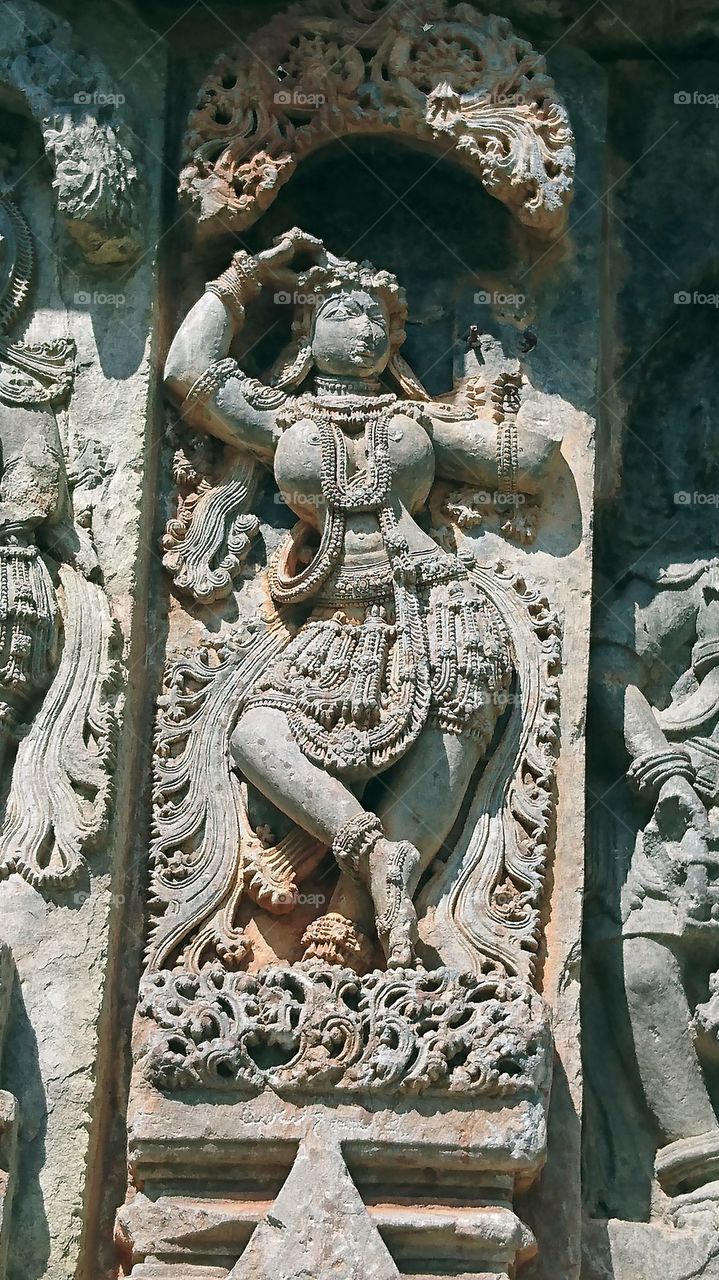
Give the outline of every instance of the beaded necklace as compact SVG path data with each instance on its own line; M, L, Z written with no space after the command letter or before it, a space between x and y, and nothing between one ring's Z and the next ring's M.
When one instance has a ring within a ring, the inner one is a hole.
M315 422L319 430L321 449L320 480L326 503L325 518L320 546L311 563L299 573L291 576L284 574L277 560L272 561L268 569L270 593L277 603L298 603L312 597L323 584L342 555L347 514L371 512L386 515L391 492L392 478L388 439L389 427L398 399L392 393L378 396L343 395L335 401L331 397L300 396L293 408L293 419L308 418ZM349 479L346 434L356 434L359 429L364 429L366 445L367 467Z

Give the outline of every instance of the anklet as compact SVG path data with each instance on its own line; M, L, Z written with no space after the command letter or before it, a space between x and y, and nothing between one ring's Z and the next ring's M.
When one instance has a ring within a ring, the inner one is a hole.
M361 868L378 839L382 838L383 832L381 822L375 814L367 811L351 819L340 829L332 845L332 852L342 871L357 882L361 881Z

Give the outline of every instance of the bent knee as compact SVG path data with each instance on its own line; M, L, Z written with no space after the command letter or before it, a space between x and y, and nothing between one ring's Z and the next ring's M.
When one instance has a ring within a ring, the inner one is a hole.
M271 710L260 707L251 707L242 713L232 733L230 742L233 758L240 768L246 766L256 758L258 748L272 733L272 727L270 723Z

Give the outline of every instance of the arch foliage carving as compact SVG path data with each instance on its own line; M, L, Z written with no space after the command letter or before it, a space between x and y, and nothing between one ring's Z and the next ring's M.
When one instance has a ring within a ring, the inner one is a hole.
M58 207L71 234L90 263L101 264L130 261L140 247L140 181L134 156L131 131L123 117L124 95L115 91L109 74L97 57L87 57L75 50L70 25L31 0L25 0L20 6L6 8L0 33L0 89L38 123L52 169Z
M201 229L239 231L253 224L270 205L303 159L323 145L354 135L384 134L449 153L478 176L489 193L504 202L520 222L548 239L561 232L572 189L574 166L573 137L566 112L545 69L544 59L499 16L478 14L469 4L448 5L445 0L426 0L414 7L363 0L312 0L278 15L243 46L220 55L203 85L185 137L181 192L195 209Z

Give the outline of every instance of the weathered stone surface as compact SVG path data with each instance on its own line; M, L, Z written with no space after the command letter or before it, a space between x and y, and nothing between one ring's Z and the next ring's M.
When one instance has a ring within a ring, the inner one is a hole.
M40 126L48 159L52 165L57 202L69 230L89 262L101 266L135 258L142 245L140 230L142 189L136 162L136 144L124 118L125 95L112 83L109 72L100 59L80 53L69 25L34 0L23 0L22 5L7 10L0 40L0 78L4 93L17 94L23 110L28 110ZM116 114L112 125L106 121L108 107Z
M619 14L570 0L510 0L495 18L466 3L308 0L286 16L279 2L169 11L159 0L113 12L12 0L0 40L0 201L23 210L38 245L33 293L6 266L24 233L12 213L2 226L0 280L27 309L16 327L0 300L0 649L0 731L5 752L0 797L0 936L15 960L0 1091L0 1273L15 1280L230 1280L244 1276L578 1280L709 1280L719 1268L719 1075L716 463L714 192L715 59L686 60L716 25L716 0L674 10L635 0ZM582 936L584 742L593 746L589 884ZM594 416L599 410L599 556L592 579ZM163 168L186 204L160 221L158 191ZM427 641L402 650L403 628L415 608ZM593 719L585 733L586 667L598 687ZM17 542L16 505L42 516ZM172 334L165 421L157 386ZM411 557L419 549L440 577L424 582ZM343 546L325 581L319 546ZM48 513L68 489L62 537ZM409 705L422 726L391 738ZM604 143L604 78L609 78L609 144ZM591 586L596 598L593 652L588 654ZM576 152L576 198L565 208ZM601 68L568 41L600 53Z
M252 1094L268 1086L284 1096L297 1092L322 1096L327 1090L353 1093L509 1097L529 1091L548 1093L552 1040L547 1012L539 995L523 983L490 976L483 980L444 969L377 971L360 978L351 970L313 960L298 966L265 968L259 975L231 975L218 968L197 974L149 973L141 987L139 1013L144 1020L139 1049L149 1081L164 1091L190 1088L229 1089Z
M453 9L439 2L410 15L387 4L369 12L352 0L340 3L310 4L278 15L246 44L222 54L206 80L186 134L180 191L193 202L201 230L244 229L263 214L304 157L335 138L355 134L398 134L409 142L435 146L472 168L491 194L507 203L520 220L545 236L559 235L564 224L564 206L571 197L574 165L573 141L567 115L540 56L499 17L480 17L468 4ZM227 121L236 123L227 147Z
M158 1108L156 1092L137 1079L131 1104L130 1161L133 1182L144 1187L142 1195L131 1195L119 1214L118 1227L126 1268L134 1261L133 1277L153 1274L149 1247L154 1238L163 1241L163 1267L186 1265L201 1251L208 1264L221 1263L231 1270L246 1245L255 1224L272 1217L301 1145L308 1139L315 1152L339 1148L369 1221L377 1227L401 1273L419 1273L424 1267L441 1274L461 1260L471 1275L507 1270L515 1256L524 1261L535 1252L534 1237L511 1208L513 1186L531 1183L543 1158L544 1102L524 1096L479 1107L470 1101L436 1097L389 1100L378 1095L369 1105L345 1092L323 1103L306 1099L284 1099L269 1091L238 1104L219 1097L190 1105L179 1095L167 1097ZM321 1177L312 1180L320 1198L319 1213L327 1190ZM328 1258L342 1245L324 1241ZM182 1179L182 1196L167 1190ZM172 1125L173 1143L167 1144L167 1123ZM286 1233L300 1223L293 1214Z
M6 1090L0 1090L0 1277L5 1280L11 1229L12 1204L16 1186L17 1160L18 1107L16 1098ZM7 1029L13 983L15 979L15 971L10 950L5 944L0 944L0 1062L2 1057Z
M713 1275L717 1140L713 975L719 963L714 909L716 848L715 669L716 477L711 463L716 380L704 336L715 327L715 264L707 243L708 208L679 190L671 219L662 208L665 184L689 163L699 184L714 131L714 65L667 60L664 66L625 62L615 68L610 83L613 171L609 174L614 232L609 243L608 275L615 337L607 349L607 393L601 425L598 592L592 660L595 692L588 736L595 745L589 783L596 798L587 855L589 889L585 922L584 1040L586 1093L584 1184L588 1213L584 1269L592 1276ZM638 103L652 105L639 119Z
M338 1148L307 1137L300 1147L289 1177L272 1208L255 1230L240 1260L230 1273L231 1280L300 1280L313 1273L345 1280L395 1280L399 1273L349 1174Z
M717 1274L719 1251L715 1228L708 1226L698 1231L680 1230L666 1226L609 1219L605 1222L591 1221L586 1223L583 1236L583 1280L635 1280L639 1277L652 1277L660 1274L668 1280L687 1280L691 1277L705 1277L710 1280Z
M326 210L316 196L308 200L305 232L280 221L254 253L237 250L178 328L166 365L167 386L183 418L174 467L180 502L167 527L162 551L180 597L171 609L167 676L158 721L148 972L136 1027L136 1065L130 1110L132 1175L144 1192L130 1197L118 1220L134 1276L201 1259L185 1220L208 1210L220 1233L225 1208L202 1188L210 1170L226 1179L234 1143L226 1090L240 1091L246 1178L254 1192L268 1163L287 1174L309 1123L341 1148L360 1197L375 1218L366 1153L351 1152L357 1123L373 1142L371 1179L416 1148L422 1123L423 1161L441 1185L431 1215L398 1202L379 1214L392 1265L502 1273L535 1255L534 1239L512 1211L512 1186L529 1187L543 1158L548 1046L536 1044L536 1070L525 1071L521 1041L531 1028L500 996L485 1028L483 1000L437 987L448 964L483 981L503 972L554 985L577 939L581 867L566 859L573 828L581 845L581 800L567 755L565 808L555 821L554 759L580 730L584 709L591 498L591 422L573 403L554 341L573 342L538 274L532 321L553 343L533 354L527 313L512 321L465 276L453 316L452 391L433 399L399 353L408 311L396 276L337 253L313 229ZM292 301L295 314L288 345L246 370L240 351L258 317ZM542 890L556 830L562 831L554 874L571 909L543 952ZM260 488L258 465L272 464L280 496L301 523L281 545ZM545 1272L578 1257L578 1197L569 1195ZM329 1265L334 1246L310 1243L295 1220L284 1244L295 1268ZM182 1149L195 1205L171 1203L160 1188ZM272 1224L261 1226L232 1273L270 1265L253 1250L272 1250ZM487 1204L475 1206L466 1179L450 1180L468 1162L485 1171ZM441 1144L414 1095L443 1098ZM558 700L563 623L573 633L564 707ZM329 911L312 911L314 885L331 874ZM590 404L596 347L586 341L583 398ZM170 1245L155 1265L147 1250L154 1222ZM486 1098L458 1139L467 1100L477 1088ZM267 1085L277 1094L281 1127L267 1130ZM584 275L577 305L586 320L596 283ZM479 636L480 666L463 630L471 618ZM421 519L436 468L440 483L429 498L430 535ZM211 129L215 98L191 127ZM506 157L522 188L520 146ZM232 95L234 71L223 63L221 92ZM196 448L188 426L221 442ZM417 895L417 886L445 841L448 846ZM576 1160L577 1136L568 1121L566 1150ZM472 773L486 752L488 764L475 791ZM513 264L517 271L534 256L526 243ZM197 158L184 182L204 181ZM195 244L195 276L208 249ZM318 1102L329 1087L337 1094L331 1108ZM385 962L388 973L352 974Z
M74 349L72 390L53 412L77 517L92 527L97 566L88 592L102 592L121 634L126 726L118 741L113 827L102 829L86 868L56 902L12 873L0 889L0 936L12 946L16 969L2 1079L19 1104L18 1172L7 1273L14 1280L66 1280L82 1273L95 1275L96 1231L105 1181L101 1173L115 1105L108 1078L117 1061L115 964L119 946L125 956L135 936L124 928L134 882L130 849L137 822L130 817L137 800L144 667L143 604L148 555L143 502L151 415L152 357L159 172L145 168L150 197L139 219L139 183L113 166L121 151L120 103L74 103L74 93L115 93L120 76L129 101L142 85L142 110L131 145L159 153L162 143L162 57L155 49L141 69L127 71L155 40L142 27L106 13L100 32L91 14L74 16L74 43L61 19L36 6L17 4L5 16L2 35L3 178L30 225L37 251L35 281L22 327L11 335L11 345L35 351L43 344ZM78 231L92 231L81 243L95 264L91 274L66 236L65 213ZM90 117L98 108L98 130L64 133L61 118ZM54 140L58 188L43 157L45 117ZM24 779L30 791L52 759L44 751ZM97 185L89 189L90 147L103 135L103 155L95 157ZM128 275L109 264L136 254L141 242L143 259ZM94 731L63 747L68 762L91 743ZM37 815L32 800L17 805L18 821L33 822ZM84 816L89 820L96 778L83 791ZM86 60L75 52L79 44L98 55ZM39 440L42 409L35 408L35 431ZM31 734L23 739L24 752L32 746Z

